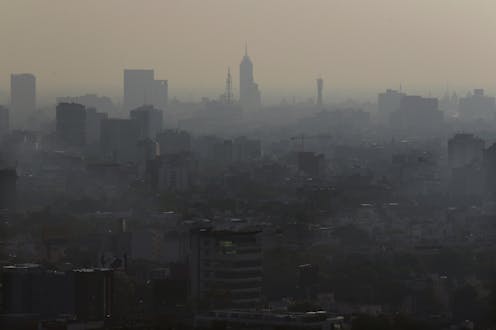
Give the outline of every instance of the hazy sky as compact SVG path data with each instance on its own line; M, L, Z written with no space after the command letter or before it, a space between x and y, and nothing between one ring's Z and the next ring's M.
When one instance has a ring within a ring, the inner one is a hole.
M195 0L0 0L0 40L2 52L0 67L0 88L3 92L2 99L9 90L9 76L11 72L32 72L37 76L40 95L98 93L119 97L122 93L122 69L127 68L154 68L158 79L169 79L171 95L198 97L202 95L215 96L222 93L227 66L232 66L237 90L238 68L246 39L255 68L255 79L259 83L263 96L292 94L314 96L315 77L323 75L327 95L335 91L375 91L400 85L417 92L442 91L448 83L454 89L481 87L496 93L496 0Z

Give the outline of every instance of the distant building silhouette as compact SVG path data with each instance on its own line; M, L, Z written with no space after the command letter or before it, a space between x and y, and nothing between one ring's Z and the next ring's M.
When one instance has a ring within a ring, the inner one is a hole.
M139 147L138 146L138 142L140 139L140 128L137 121L130 119L120 119L110 118L102 121L101 136L100 140L101 148L105 158L112 161L122 163L136 161L138 154Z
M249 57L247 52L247 48L245 48L245 54L240 64L240 94L239 101L244 110L255 110L261 108L261 99L260 92L258 86L254 81L253 72L253 65Z
M85 95L73 97L57 97L57 103L76 103L84 105L87 108L92 108L96 109L96 111L100 112L113 113L117 112L117 108L111 99L105 96L99 96L95 94L85 94Z
M154 80L154 70L124 70L124 109L128 111L139 107L146 104L151 105L161 110L164 110L168 102L168 80Z
M160 151L160 155L169 155L181 153L189 153L191 150L191 138L190 134L184 131L172 130L167 130L157 135L157 141L159 144Z
M496 103L494 97L489 97L484 95L484 89L474 89L473 94L460 99L459 104L459 115L461 119L468 120L494 120L496 112Z
M387 122L389 119L391 114L399 109L401 104L401 100L405 95L405 94L391 89L387 89L385 93L380 93L378 96L378 116L381 122Z
M24 74L12 74L11 77L11 99L10 99L13 123L15 127L20 127L28 117L36 111L36 79L34 75L26 73Z
M58 142L63 145L77 147L85 146L86 140L86 110L83 105L75 103L59 103L56 108L56 134Z
M86 137L86 145L92 145L99 144L100 140L101 130L102 121L108 118L108 114L105 112L99 112L94 108L86 108L86 125L85 129Z
M426 98L419 96L414 96L406 95L401 98L400 106L398 110L391 113L390 117L392 128L403 134L411 134L415 135L432 134L439 130L443 122L443 113L439 110L437 98Z
M150 105L144 105L140 107L130 111L130 118L137 121L139 125L140 131L140 138L142 139L146 138L155 139L157 134L162 130L162 126L163 116L162 110L157 109Z
M9 132L10 126L10 120L9 109L3 106L0 106L0 138L2 137Z
M496 143L494 143L484 151L484 159L485 183L486 191L490 193L493 197L496 196Z

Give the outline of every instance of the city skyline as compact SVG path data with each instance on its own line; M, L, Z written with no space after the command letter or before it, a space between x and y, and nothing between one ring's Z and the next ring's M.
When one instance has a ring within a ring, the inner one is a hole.
M272 1L268 4L258 1L234 3L216 0L211 5L199 2L177 3L166 1L148 1L147 6L131 1L113 1L71 3L52 1L46 6L33 1L8 2L4 6L0 32L6 52L5 63L0 70L0 98L4 99L8 89L8 76L15 72L31 72L39 78L41 102L56 96L94 92L98 90L115 98L120 97L122 70L126 68L153 68L158 75L171 81L171 94L184 99L218 95L222 91L225 68L237 64L245 39L250 44L252 60L257 63L257 80L264 90L264 100L275 103L285 96L295 95L299 98L314 95L314 79L321 75L336 97L358 91L369 98L379 90L403 85L415 93L440 93L448 86L456 91L482 86L490 93L496 90L496 81L488 68L496 54L496 48L490 41L494 23L495 4L485 0L467 2L439 1L419 1L403 4L389 0L370 2L314 1L310 7L307 2L290 2ZM126 24L131 16L135 24ZM92 24L85 24L88 18L92 18Z

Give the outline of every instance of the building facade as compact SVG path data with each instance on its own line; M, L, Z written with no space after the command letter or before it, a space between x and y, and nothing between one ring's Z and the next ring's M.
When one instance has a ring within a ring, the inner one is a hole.
M259 231L255 230L227 230L200 229L191 231L190 276L190 286L192 303L199 309L226 308L251 308L259 306L261 302L262 286L262 256L260 242L258 237Z
M11 91L10 108L12 112L11 114L13 121L13 127L23 127L27 118L36 111L36 77L32 74L25 73L23 74L12 74L10 83L11 85Z

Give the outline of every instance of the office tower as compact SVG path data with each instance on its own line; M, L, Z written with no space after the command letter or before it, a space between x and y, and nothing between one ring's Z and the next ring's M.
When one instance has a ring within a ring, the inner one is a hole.
M261 108L261 99L260 92L258 86L254 81L253 72L253 65L248 55L247 49L245 46L245 54L240 64L240 94L239 101L244 110L255 110Z
M196 162L191 153L176 153L174 154L168 154L160 155L156 160L152 162L152 166L150 169L151 186L154 191L186 191L191 188L196 167Z
M36 111L36 79L34 75L25 73L27 74L11 74L11 104L10 108L12 112L11 115L14 127L22 127L26 119Z
M490 193L491 195L496 196L496 143L494 143L484 151L484 164L485 178L484 176L485 181L486 191Z
M448 155L451 168L459 168L472 165L473 164L479 164L483 160L485 144L484 140L471 134L457 134L449 140L448 143Z
M161 110L165 109L168 101L168 80L154 80L154 70L124 70L124 109L128 111L144 105L152 105Z
M160 110L164 110L166 108L168 101L168 81L166 80L153 80L151 84L150 100L149 103Z
M0 138L9 133L10 123L9 109L5 107L0 105Z
M230 68L228 68L228 69L225 86L224 102L227 104L231 104L234 102L234 98L232 90L232 77L230 72Z
M158 110L151 105L144 105L140 107L130 111L130 118L134 120L138 123L140 131L140 139L148 138L151 139L155 139L157 134L162 131L162 125L163 115L162 110Z
M73 147L80 147L85 145L86 139L86 110L83 105L75 103L59 103L56 108L56 134L58 142L62 145Z
M157 141L159 145L160 151L160 155L168 155L182 153L187 153L191 151L191 138L190 134L184 131L172 130L167 130L157 135Z
M378 116L381 122L385 122L389 121L391 114L396 111L400 109L401 100L405 95L405 94L391 89L387 89L385 93L380 93L378 96Z
M105 158L112 161L121 163L130 162L134 162L137 160L139 148L137 144L140 138L140 128L137 121L130 119L109 119L102 120L100 141L101 145L101 149Z
M101 131L101 127L102 121L108 118L108 114L104 112L99 112L94 108L86 108L86 114L85 135L86 145L90 145L99 144L100 140Z
M484 95L484 89L474 89L473 94L463 98L460 98L459 103L459 115L461 119L466 120L494 120L496 112L496 102L494 97L489 97Z
M190 243L191 248L189 261L191 299L197 309L208 308L253 308L259 306L261 301L262 269L262 256L260 242L258 237L259 231L255 230L217 230L209 228L191 231Z
M111 114L117 112L117 108L110 98L105 96L99 96L95 94L85 94L85 95L73 97L59 97L56 99L57 103L76 103L84 105L87 108L93 108L100 112L103 112Z
M406 95L401 98L399 109L391 113L390 118L390 123L392 128L401 134L415 135L434 134L439 130L443 122L443 113L439 111L437 98L426 98L419 96L414 96Z
M317 84L317 104L318 106L322 106L323 102L322 96L323 88L323 80L322 78L319 78L316 80Z

